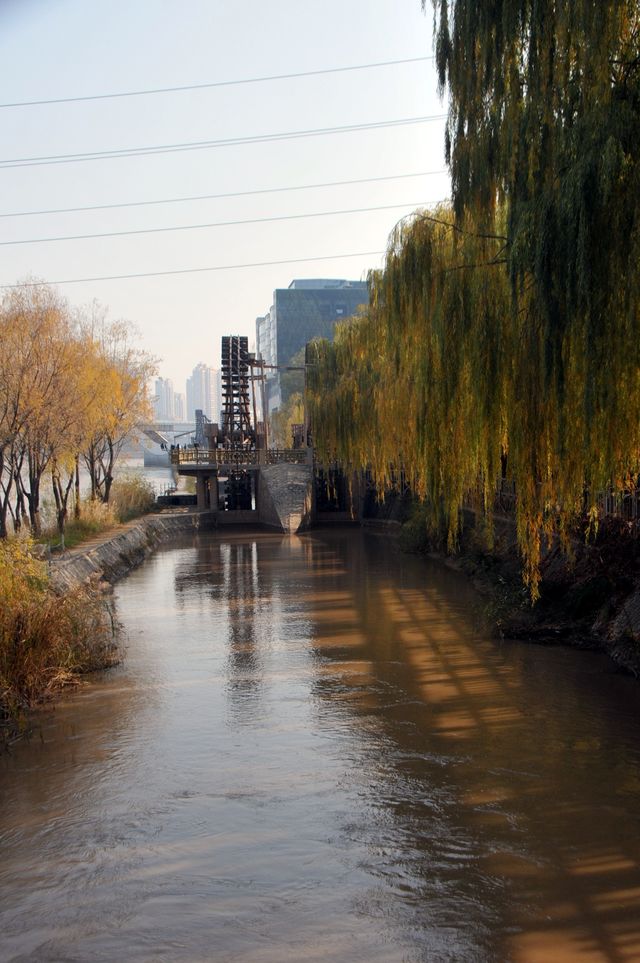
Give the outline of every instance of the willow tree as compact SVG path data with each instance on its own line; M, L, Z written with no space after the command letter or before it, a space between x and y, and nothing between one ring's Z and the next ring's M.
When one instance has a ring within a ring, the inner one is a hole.
M293 431L293 426L303 424L305 419L304 400L302 392L293 392L279 408L270 415L270 440L275 448L286 449L292 447Z
M334 343L318 342L309 346L308 403L316 442L324 459L335 457L351 469L367 468L380 492L394 485L401 470L414 491L427 502L432 530L444 533L451 547L457 540L460 507L469 492L478 492L480 502L490 507L507 435L509 403L512 396L512 326L504 255L504 235L478 231L469 217L462 228L444 206L433 212L420 212L397 227L390 239L384 270L370 275L370 305L364 316L338 327Z
M456 541L460 505L471 490L479 493L486 505L505 459L518 491L517 522L526 579L536 597L542 535L565 534L569 525L601 488L635 483L640 465L640 154L640 16L637 0L535 0L505 0L484 4L474 0L434 0L439 86L451 94L445 149L452 176L453 209L418 213L393 232L383 271L370 277L371 301L367 316L338 330L334 344L319 343L311 349L318 367L310 375L309 402L317 442L326 457L337 456L351 467L369 466L380 488L388 485L400 467L427 504L433 527L446 529L450 545Z
M516 392L510 437L511 459L518 481L520 534L535 569L540 527L552 528L580 503L583 493L635 481L639 467L640 385L640 122L640 10L637 0L503 0L497 3L479 3L474 0L435 0L436 54L440 86L451 96L446 141L455 213L460 222L470 215L491 232L498 212L506 208L506 247L513 311L518 330L513 361Z

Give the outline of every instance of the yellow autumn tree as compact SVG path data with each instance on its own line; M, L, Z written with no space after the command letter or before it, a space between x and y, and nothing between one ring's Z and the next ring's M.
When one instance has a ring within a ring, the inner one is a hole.
M54 289L47 285L31 281L11 291L4 301L2 313L4 366L10 371L5 387L12 416L7 422L5 441L5 472L3 478L4 494L7 498L13 484L15 491L14 525L20 526L23 514L27 513L30 526L36 535L40 532L40 508L42 479L75 416L76 396L73 388L76 369L81 360L76 349L75 334L67 303Z
M126 441L135 435L139 425L152 417L152 408L147 389L148 381L156 370L155 360L146 352L133 345L133 327L125 322L108 323L103 315L98 321L85 324L83 331L91 352L95 391L91 411L91 430L82 453L83 459L90 476L92 498L109 503L116 462Z

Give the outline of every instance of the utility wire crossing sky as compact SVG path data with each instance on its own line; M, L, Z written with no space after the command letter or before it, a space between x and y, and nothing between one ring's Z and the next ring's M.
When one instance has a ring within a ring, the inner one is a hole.
M35 100L21 102L0 104L0 109L72 103L129 97L143 96L208 89L293 79L369 69L434 60L433 56L427 56L365 64L328 68L312 71L303 71L294 73L211 82L199 84L141 90L107 93L63 98Z
M420 0L324 0L321 15L302 19L295 0L247 1L242 5L191 0L188 9L151 0L84 3L80 0L61 0L53 5L28 0L0 8L0 55L4 70L2 175L4 203L0 287L38 279L73 287L74 304L102 301L112 314L138 323L146 350L164 359L160 372L180 383L198 360L217 365L221 334L254 334L255 317L269 309L273 292L306 269L316 276L361 278L381 264L389 233L399 218L450 194L443 154L445 105L438 99L429 18L422 14ZM180 204L186 215L178 225L162 223L163 205ZM414 186L407 202L395 188L410 177ZM312 190L316 199L312 210L303 198Z
M338 127L271 133L218 140L112 149L104 151L22 158L0 159L0 168L6 169L20 167L103 160L195 150L211 149L297 139L396 127L444 120L446 115L440 114L431 116L403 118Z
M350 185L440 175L446 173L445 168L434 171L426 171L343 181L336 181L317 184L278 187L265 189L172 198L155 199L151 200L67 208L33 211L12 212L0 213L0 217L22 217L49 214L71 213L85 211L106 210L111 209L181 203L212 199L253 196L294 191L318 189L336 186Z

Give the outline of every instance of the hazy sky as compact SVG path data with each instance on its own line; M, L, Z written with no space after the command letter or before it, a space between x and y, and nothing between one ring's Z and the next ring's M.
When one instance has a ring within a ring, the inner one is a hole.
M319 184L338 181L443 171L443 120L390 128L213 148L79 162L9 166L29 158L238 138L444 114L431 61L372 69L181 92L36 106L0 107L2 200L0 215ZM269 309L273 288L287 286L293 277L362 277L382 259L366 252L382 252L395 221L417 207L448 196L448 175L439 172L418 177L332 187L145 206L0 218L1 284L11 284L30 275L50 281L310 258L327 260L124 280L103 280L60 285L74 305L98 300L109 307L111 317L132 320L140 328L142 345L160 359L160 374L173 378L177 391L197 361L218 365L221 335L234 332L254 336L255 317ZM3 104L248 79L432 55L432 11L423 14L418 0L93 0L0 0L1 100ZM278 217L398 204L390 210L116 237L11 245L9 241Z

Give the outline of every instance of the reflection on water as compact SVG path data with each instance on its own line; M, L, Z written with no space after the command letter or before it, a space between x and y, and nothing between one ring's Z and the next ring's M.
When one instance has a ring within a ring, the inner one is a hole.
M161 551L117 588L118 610L130 636L126 664L45 714L40 732L0 762L0 960L23 961L394 961L628 961L640 959L640 737L636 682L614 674L608 663L593 655L486 641L473 627L474 595L462 578L448 570L397 554L386 540L350 531L295 537L244 534L206 537Z

